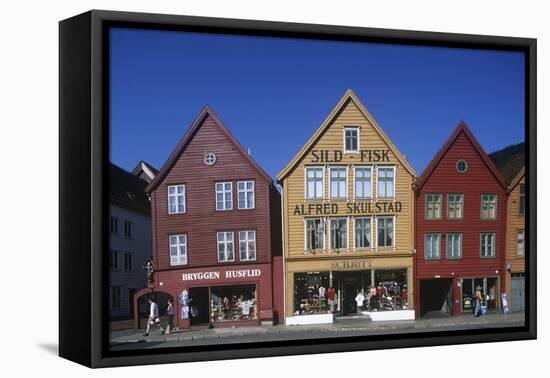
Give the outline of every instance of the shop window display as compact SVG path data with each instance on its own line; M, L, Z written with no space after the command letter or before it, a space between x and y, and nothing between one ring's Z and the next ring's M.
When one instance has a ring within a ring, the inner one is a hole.
M320 313L326 313L330 312L331 304L334 309L335 297L335 292L334 288L329 287L329 272L316 272L312 273L296 273L294 276L294 286L295 290L294 294L295 302L295 306L294 310L296 315Z
M378 270L374 271L374 285L369 288L369 292L368 309L371 311L382 311L408 309L408 298L407 277L407 273L406 269L400 269L396 270Z
M482 306L487 306L487 310L497 310L499 307L499 296L498 279L495 277L487 277L483 278L463 278L461 283L462 301L462 312L474 311L473 300L477 286L479 287L482 294Z
M404 310L409 308L407 281L407 269L399 269L395 270L379 270L318 272L294 273L294 315L301 315L327 313L333 313L339 316L358 314L364 311L379 311Z
M223 286L211 288L211 318L213 322L252 320L257 320L256 295L256 289L255 285L243 285L239 286Z

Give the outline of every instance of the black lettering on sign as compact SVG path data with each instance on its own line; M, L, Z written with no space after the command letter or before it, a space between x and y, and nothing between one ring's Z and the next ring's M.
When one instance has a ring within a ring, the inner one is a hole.
M312 155L313 157L312 162L317 162L319 161L319 157L316 150L312 150Z

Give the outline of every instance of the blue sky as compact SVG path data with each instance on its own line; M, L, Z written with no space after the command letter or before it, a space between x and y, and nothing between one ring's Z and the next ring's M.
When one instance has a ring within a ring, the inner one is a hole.
M320 125L348 88L352 89L398 148L407 158L419 175L461 119L467 123L487 152L524 141L524 62L522 53L512 52L308 40L123 29L113 29L111 33L111 161L130 171L140 159L160 168L205 104L210 105L224 124L270 175L275 176L286 165Z

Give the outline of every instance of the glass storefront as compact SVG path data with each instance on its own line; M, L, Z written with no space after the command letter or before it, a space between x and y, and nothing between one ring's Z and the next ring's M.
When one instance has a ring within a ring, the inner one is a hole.
M295 300L294 311L295 315L321 313L325 313L329 312L328 294L329 290L329 272L309 272L307 273L296 273L294 276L294 302Z
M325 313L334 313L340 316L359 314L363 311L388 311L408 309L407 269L381 270L370 270L351 271L307 272L294 274L294 315L301 315Z
M211 288L211 316L212 322L236 321L249 320L257 320L257 314L256 285L239 285L237 286L220 286Z
M376 287L376 296L370 306L373 311L395 310L408 309L409 305L408 298L407 275L407 269L401 269L399 270L376 270L374 276L374 280Z
M474 310L474 304L473 299L476 291L476 287L480 287L483 299L482 305L486 305L488 310L498 310L499 306L499 296L498 277L481 277L479 278L461 278L461 296L462 300L461 307L463 312L472 311Z

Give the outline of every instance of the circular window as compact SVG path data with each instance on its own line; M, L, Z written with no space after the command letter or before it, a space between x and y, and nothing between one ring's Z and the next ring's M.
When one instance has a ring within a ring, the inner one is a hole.
M216 155L213 153L209 152L204 155L204 162L205 164L210 166L215 164L216 160Z
M456 168L459 173L464 173L466 172L468 168L468 164L467 164L466 160L460 159L462 160L458 160L456 164Z

